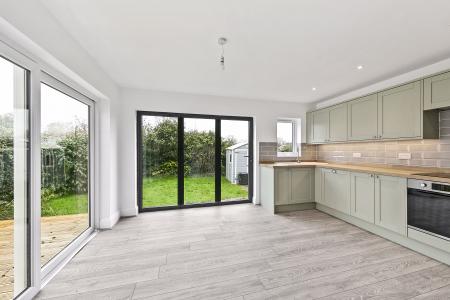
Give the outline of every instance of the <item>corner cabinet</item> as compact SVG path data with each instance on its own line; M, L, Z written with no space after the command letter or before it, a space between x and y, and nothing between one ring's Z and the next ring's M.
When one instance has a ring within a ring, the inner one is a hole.
M406 217L407 213L407 178L394 177L390 176L376 175L375 184L375 224L384 228L406 236L407 232L407 221Z
M286 205L308 203L314 202L314 168L289 168L275 168L275 190L274 192L275 196L275 205Z
M424 109L427 110L441 108L450 106L450 71L442 74L437 75L424 79Z
M307 132L311 132L312 137L311 142L314 143L340 142L347 141L347 103L337 105L329 108L313 112L312 116L312 120L309 125L312 126L312 130L307 128Z

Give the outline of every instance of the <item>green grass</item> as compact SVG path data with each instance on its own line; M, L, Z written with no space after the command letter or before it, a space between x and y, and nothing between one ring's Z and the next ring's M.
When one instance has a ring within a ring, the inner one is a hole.
M73 194L71 195L66 195L62 196L43 202L41 209L42 213L42 216L49 216L66 215L84 213L88 213L88 198L87 194Z
M170 206L177 205L177 179L174 175L170 177L145 178L143 184L143 207L164 206ZM214 183L214 176L210 176L206 177L185 177L185 204L213 202L215 198ZM222 191L222 200L231 199L247 199L248 195L247 188L243 186L232 184L223 176L221 181Z
M70 195L66 195L57 197L43 202L41 209L41 216L53 216L66 215L86 213L88 212L88 199L87 194L74 194ZM1 202L0 207L0 220L10 220L14 218L13 205L7 205Z

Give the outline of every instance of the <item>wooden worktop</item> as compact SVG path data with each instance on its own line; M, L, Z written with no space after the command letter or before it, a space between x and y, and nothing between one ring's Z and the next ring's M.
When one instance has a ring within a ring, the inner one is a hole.
M274 163L264 162L260 163L260 166L278 168L292 167L307 168L317 167L349 171L371 173L381 175L395 176L416 179L440 182L446 183L450 183L450 179L446 178L423 176L414 174L421 173L450 173L450 168L415 167L390 165L379 165L357 164L327 162L313 161L309 162L303 162L299 163L295 162L272 162Z

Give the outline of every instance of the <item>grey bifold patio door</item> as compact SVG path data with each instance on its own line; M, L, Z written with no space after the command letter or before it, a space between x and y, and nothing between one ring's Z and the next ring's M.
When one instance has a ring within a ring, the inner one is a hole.
M139 211L150 211L167 209L240 203L251 202L253 181L253 118L245 117L149 112L148 112L139 111L137 115L137 129L138 201Z

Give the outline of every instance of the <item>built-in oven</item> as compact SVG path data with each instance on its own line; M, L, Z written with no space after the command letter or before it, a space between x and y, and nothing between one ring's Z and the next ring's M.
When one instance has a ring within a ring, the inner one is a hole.
M441 239L448 241L450 241L450 184L440 183L429 181L410 179L408 179L407 212L407 221L409 229L414 229Z

